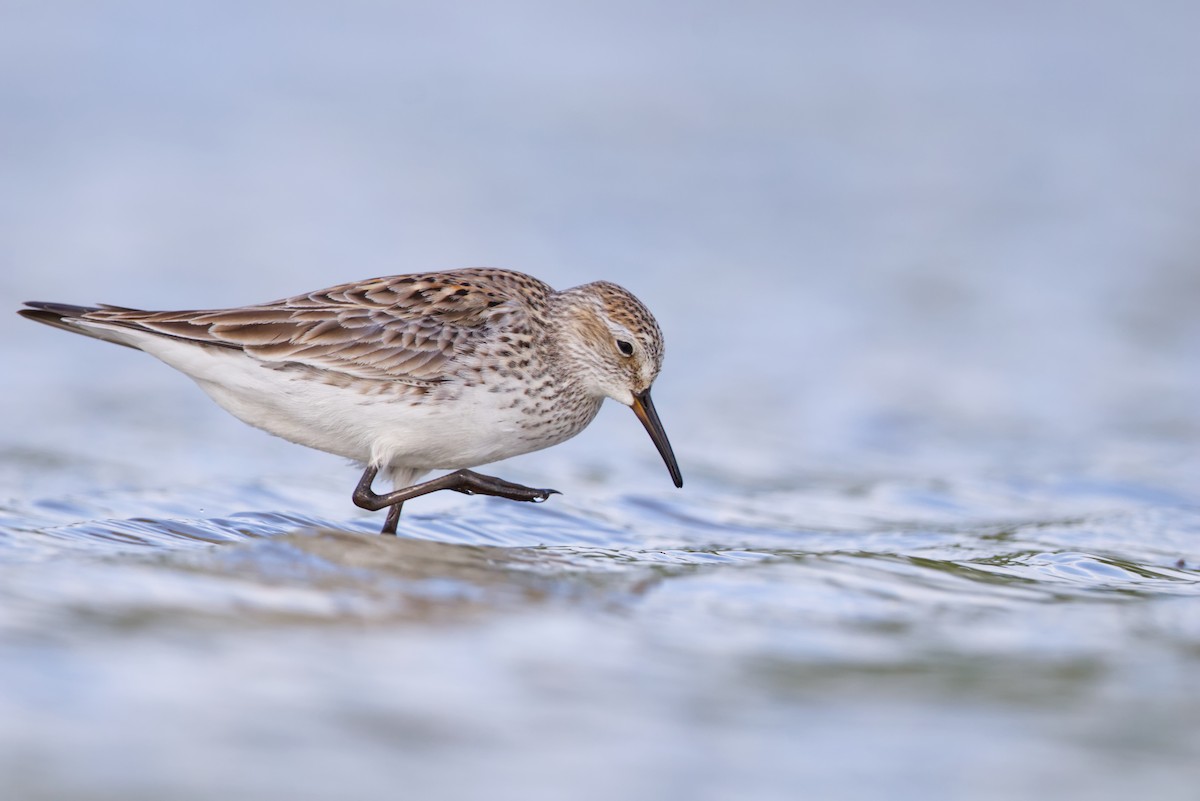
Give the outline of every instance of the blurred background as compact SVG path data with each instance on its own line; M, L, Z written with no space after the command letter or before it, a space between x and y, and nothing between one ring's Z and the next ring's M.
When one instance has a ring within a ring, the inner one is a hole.
M1200 442L1200 6L1190 2L776 3L5 2L0 3L0 291L0 353L6 366L0 416L0 770L17 798L319 797L324 793L663 798L995 798L1025 796L1193 798L1198 772L1196 692ZM29 324L12 313L26 299L170 309L244 305L370 276L484 265L520 269L561 288L604 278L631 288L659 317L669 352L654 395L688 483L677 493L637 421L614 406L573 442L495 468L502 476L567 493L536 509L462 497L427 499L397 544L366 539L378 522L349 506L355 471L335 458L279 442L228 417L182 377L142 354Z

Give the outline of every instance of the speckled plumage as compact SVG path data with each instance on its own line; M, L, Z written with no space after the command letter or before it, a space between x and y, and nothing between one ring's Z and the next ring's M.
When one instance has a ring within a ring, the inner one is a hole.
M633 407L652 434L678 485L678 470L649 401L649 388L662 366L663 336L651 313L630 292L612 283L598 282L558 292L535 278L513 271L482 268L378 278L341 285L260 305L201 311L143 311L112 306L84 307L32 302L20 313L43 323L144 350L192 377L216 402L243 421L294 442L347 457L389 473L398 487L405 487L430 470L468 468L556 444L578 433L592 420L606 396Z

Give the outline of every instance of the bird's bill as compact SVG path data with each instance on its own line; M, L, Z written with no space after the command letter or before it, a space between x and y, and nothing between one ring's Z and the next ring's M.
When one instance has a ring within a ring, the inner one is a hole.
M682 487L683 482L680 470L668 439L651 399L649 387L645 391L635 394L631 408L642 423L664 461L670 473L676 487Z

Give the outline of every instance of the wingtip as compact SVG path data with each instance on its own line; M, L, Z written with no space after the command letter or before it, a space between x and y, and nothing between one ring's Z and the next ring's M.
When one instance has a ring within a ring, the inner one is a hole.
M37 301L24 301L25 308L17 311L22 314L42 312L60 317L77 317L97 310L97 307L92 307L53 302Z
M102 328L91 325L83 319L86 314L96 310L95 308L48 302L32 301L25 303L26 308L16 310L20 316L49 326L130 347L136 347L124 341L105 334Z

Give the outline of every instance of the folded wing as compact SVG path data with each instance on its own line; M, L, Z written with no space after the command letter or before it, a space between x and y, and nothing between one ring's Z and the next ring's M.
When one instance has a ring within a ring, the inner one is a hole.
M489 280L490 270L465 270L449 273L389 277L347 284L262 305L210 311L152 312L113 307L75 307L58 304L33 304L28 316L50 324L87 333L87 323L128 328L208 346L238 349L268 365L302 366L352 377L424 385L437 384L454 374L499 325L522 327L514 317L526 314L525 306L501 283Z

